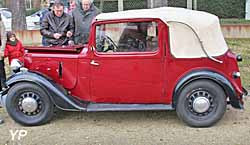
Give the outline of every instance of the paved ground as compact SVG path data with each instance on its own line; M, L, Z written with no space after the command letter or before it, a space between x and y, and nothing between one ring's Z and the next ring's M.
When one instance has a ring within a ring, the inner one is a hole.
M119 145L123 144L134 145L159 145L157 144L172 145L250 145L250 98L247 99L245 106L245 111L236 110L229 107L221 121L214 126L209 128L190 128L181 122L174 111L167 111L121 112L99 112L95 113L75 112L58 112L51 122L43 126L31 127L24 127L19 125L12 120L3 109L0 109L0 115L5 119L5 123L0 126L0 145L73 145L96 144ZM16 135L10 135L16 133Z

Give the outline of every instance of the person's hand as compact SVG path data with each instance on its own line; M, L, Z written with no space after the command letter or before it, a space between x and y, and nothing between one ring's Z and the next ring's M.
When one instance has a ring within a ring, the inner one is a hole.
M74 46L74 41L70 40L68 41L68 45L72 46L73 44Z
M55 39L59 39L62 35L63 34L56 33L53 35Z
M66 34L67 37L70 37L74 34L70 31L68 31Z

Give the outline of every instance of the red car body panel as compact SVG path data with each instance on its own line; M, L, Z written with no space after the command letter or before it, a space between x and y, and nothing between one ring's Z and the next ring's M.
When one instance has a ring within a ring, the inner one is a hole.
M169 35L168 27L165 23L158 19L129 19L125 20L117 20L96 22L93 24L88 45L84 45L82 50L79 52L67 47L63 48L54 49L54 51L37 51L28 47L28 51L25 56L25 67L33 71L37 71L46 75L69 91L71 95L81 100L99 103L125 103L148 104L172 104L174 90L177 84L184 76L193 71L202 70L208 70L216 72L229 80L239 96L240 97L243 92L240 78L233 78L233 72L237 72L239 71L236 59L236 55L229 51L223 55L216 58L217 59L223 61L223 63L219 63L207 58L194 58L186 59L174 58L170 51L169 44ZM100 24L109 23L147 21L157 21L159 32L158 36L159 46L158 50L153 52L135 52L108 54L95 52L95 25ZM58 73L61 62L63 72L61 78ZM91 60L100 65L97 66L91 65Z

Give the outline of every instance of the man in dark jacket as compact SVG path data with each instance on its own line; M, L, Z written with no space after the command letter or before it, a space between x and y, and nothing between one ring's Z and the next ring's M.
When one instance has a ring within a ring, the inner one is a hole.
M72 37L74 30L74 26L72 17L64 12L64 7L63 3L59 0L55 1L55 2L52 7L52 11L47 14L42 21L40 32L46 38L45 42L46 40L47 45L68 45L73 43L73 39Z
M81 0L80 3L80 5L72 11L72 14L75 26L74 41L75 44L84 44L88 42L90 30L91 24L96 15L100 13L98 9L94 6L93 1L94 0Z

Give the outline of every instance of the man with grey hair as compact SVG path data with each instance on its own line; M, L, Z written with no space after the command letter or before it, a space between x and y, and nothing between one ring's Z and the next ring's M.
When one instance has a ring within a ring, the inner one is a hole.
M77 6L72 12L73 20L75 25L74 42L76 44L85 44L88 42L90 30L91 24L96 15L100 13L100 11L94 6L93 1L94 0L80 0L80 5Z

